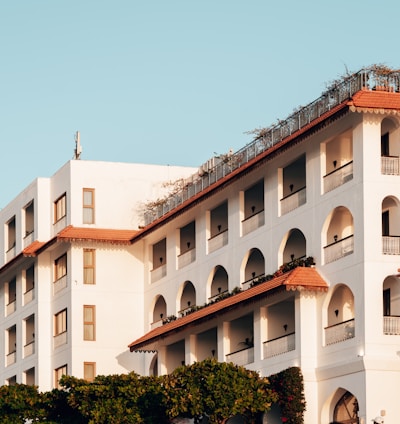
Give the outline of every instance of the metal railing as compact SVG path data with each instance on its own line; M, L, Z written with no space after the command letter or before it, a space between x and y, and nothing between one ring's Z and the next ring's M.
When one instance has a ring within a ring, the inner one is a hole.
M270 340L263 343L263 352L264 358L269 358L275 356L280 355L287 352L295 350L295 332L279 337Z
M226 355L226 362L231 362L239 366L243 366L254 362L254 347L250 347Z
M178 269L180 269L195 261L196 257L196 251L195 247L194 247L178 256Z
M389 335L400 335L400 316L384 316L383 325L383 330L384 334Z
M281 214L283 215L293 210L306 203L306 187L303 187L295 192L288 195L280 200L281 208Z
M261 210L242 221L242 230L243 236L255 230L264 225L265 219L265 217L264 210Z
M353 161L351 161L346 164L337 169L336 169L323 177L324 185L324 194L340 186L349 181L353 178Z
M382 236L382 252L383 254L392 255L399 255L400 253L400 236Z
M325 263L327 264L353 253L354 249L354 237L355 236L351 235L344 238L324 247L324 255Z
M384 175L400 175L400 168L399 164L400 162L400 158L396 156L382 156L381 159L381 173Z
M355 337L355 318L330 326L325 328L325 345L329 345L347 340Z
M383 72L375 68L365 68L332 85L316 100L296 111L284 120L279 120L279 122L259 132L254 140L235 153L226 155L223 159L207 172L192 177L192 181L188 183L178 192L172 195L155 207L145 212L144 217L144 224L148 225L192 197L247 163L260 154L274 146L297 131L303 128L322 115L349 99L356 93L363 89L370 90L381 89L398 92L400 85L400 72Z

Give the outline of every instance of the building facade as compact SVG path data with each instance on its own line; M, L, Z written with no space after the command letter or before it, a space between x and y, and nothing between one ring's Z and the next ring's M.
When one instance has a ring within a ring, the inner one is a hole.
M138 230L141 204L144 200L158 197L163 193L165 182L193 174L193 168L71 160L50 178L38 178L0 212L0 219L3 230L0 245L0 329L1 335L0 354L4 359L0 364L1 384L25 383L38 385L42 391L58 387L58 380L65 373L90 380L97 374L126 373L136 367L127 347L128 336L135 327L140 335L143 327L143 288L141 275L136 273L138 269L131 240Z
M305 423L366 423L379 416L388 424L397 424L400 408L397 398L400 388L400 160L400 74L365 70L343 80L314 101L285 120L257 134L254 141L235 153L214 157L198 169L70 161L50 179L38 179L0 212L4 235L0 241L0 304L3 363L0 367L1 383L36 383L43 391L56 386L60 376L66 373L91 380L95 375L135 371L144 375L159 375L172 372L176 367L211 357L245 366L267 376L296 365L302 369L307 406ZM275 407L262 418L269 424L280 423L279 412ZM175 190L166 200L157 201L167 180Z

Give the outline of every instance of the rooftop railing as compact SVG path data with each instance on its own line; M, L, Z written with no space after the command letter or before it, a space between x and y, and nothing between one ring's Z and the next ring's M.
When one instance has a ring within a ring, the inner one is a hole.
M274 146L297 131L303 128L322 115L350 98L357 92L363 89L396 92L400 92L400 71L391 71L383 67L377 67L367 68L344 78L333 84L316 100L297 110L288 117L269 127L258 131L254 140L235 153L224 155L215 162L215 166L206 170L202 169L200 173L192 177L190 182L184 185L181 190L170 196L153 208L145 212L144 216L145 226L160 218L184 202L220 180L245 164L260 154Z

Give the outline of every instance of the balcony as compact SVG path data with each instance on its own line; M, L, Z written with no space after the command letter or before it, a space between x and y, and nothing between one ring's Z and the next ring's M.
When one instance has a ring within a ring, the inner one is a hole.
M395 156L382 156L381 159L381 173L384 175L400 175L399 157Z
M55 294L59 292L63 289L67 287L67 275L64 275L53 283L53 294Z
M67 343L67 331L66 331L54 336L53 341L54 349Z
M25 248L31 244L34 240L34 231L30 231L32 232L27 232L27 233L23 240L23 244L24 248Z
M16 308L16 300L14 300L12 301L6 305L6 316L8 316L15 312Z
M178 269L180 269L195 261L196 257L196 250L197 249L193 248L189 250L188 250L180 255L178 257Z
M15 257L16 251L15 243L13 246L9 248L9 249L6 253L6 262L8 262Z
M268 358L276 356L295 350L295 332L289 334L272 339L263 343L263 352L264 358Z
M296 191L281 199L281 215L283 215L293 210L306 203L306 187L304 187Z
M151 283L153 283L157 281L166 276L167 272L167 269L166 264L165 264L151 270Z
M29 356L35 353L35 341L32 341L28 343L24 346L24 358Z
M354 249L354 236L350 235L340 240L335 241L335 242L324 247L324 253L325 263L327 264L353 253Z
M215 251L228 244L228 231L227 229L212 237L208 240L208 249L209 253L211 253Z
M382 239L382 253L388 255L400 255L400 236L383 236Z
M254 347L248 347L243 349L226 355L226 362L231 362L239 366L243 366L254 362Z
M325 328L325 345L330 345L344 341L355 337L355 318L330 326Z
M264 217L264 210L262 210L257 213L249 217L242 221L242 230L243 236L255 230L264 225L265 218Z
M248 280L242 283L242 290L246 290L250 288L254 285L260 283L264 278L265 274L263 272L262 274L255 276Z
M152 330L156 328L161 327L163 324L163 320L162 318L150 324L151 330Z
M324 176L324 194L340 186L353 179L353 161L351 161L346 164Z
M34 289L32 288L24 293L23 297L24 305L28 304L30 302L34 299Z
M6 356L6 366L9 366L15 363L16 361L16 351L15 351L8 353Z
M53 224L53 235L55 235L66 227L66 216L63 217L58 220L58 221Z
M400 335L400 316L384 316L383 319L383 330L384 334L389 335Z

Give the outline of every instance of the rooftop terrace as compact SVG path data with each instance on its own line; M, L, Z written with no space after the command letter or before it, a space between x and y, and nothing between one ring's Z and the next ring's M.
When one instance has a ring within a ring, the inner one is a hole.
M332 83L320 97L307 105L298 109L284 120L280 120L269 127L251 132L255 135L253 140L235 153L231 152L211 159L199 168L198 172L189 179L184 181L181 188L173 194L149 208L144 215L145 225L149 225L189 199L244 165L248 162L314 121L337 106L350 99L353 95L361 90L400 92L400 70L392 70L382 66L374 66L370 68L366 68Z

